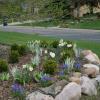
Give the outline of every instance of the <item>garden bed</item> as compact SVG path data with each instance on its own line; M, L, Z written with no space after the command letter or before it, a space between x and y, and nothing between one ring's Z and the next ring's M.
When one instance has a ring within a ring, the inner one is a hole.
M44 95L49 95L53 98L56 98L57 94L58 96L59 94L67 84L70 84L70 82L74 82L78 84L80 84L80 79L83 75L84 76L84 64L90 64L90 62L95 65L90 65L93 66L97 65L98 67L99 65L99 60L98 56L97 56L90 51L88 50L84 52L79 48L76 47L78 46L74 43L70 41L65 41L61 39L60 41L54 41L50 43L49 43L45 41L32 41L27 43L27 45L20 45L14 44L10 46L9 53L9 59L7 60L6 61L1 59L0 64L0 100L25 100L25 98L29 98L27 99L32 100L29 95L32 93L34 94L37 90L41 95L41 93ZM88 76L93 78L96 77L96 71L94 75L95 68L93 71L93 73L87 73L85 72ZM84 57L90 55L94 57L93 60ZM77 75L77 79L76 77Z

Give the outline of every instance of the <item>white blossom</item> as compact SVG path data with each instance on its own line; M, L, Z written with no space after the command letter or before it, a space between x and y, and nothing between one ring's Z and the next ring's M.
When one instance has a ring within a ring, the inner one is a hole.
M22 65L24 70L26 67L27 69L27 65Z
M55 53L51 52L50 51L50 55L53 59L55 57Z
M72 47L72 44L67 44L68 49L69 48Z
M49 52L46 50L43 52L46 54Z
M30 66L29 69L29 71L33 71L33 67Z

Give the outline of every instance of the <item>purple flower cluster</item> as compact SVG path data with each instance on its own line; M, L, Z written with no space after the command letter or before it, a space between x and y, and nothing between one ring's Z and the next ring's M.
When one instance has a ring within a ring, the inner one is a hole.
M74 66L76 67L74 68L80 69L81 67L81 63L77 62L77 64L76 62Z
M64 75L64 71L60 71L59 74L59 76L63 76Z
M15 93L24 94L24 88L20 85L16 83L11 86L13 92Z
M65 69L69 66L66 64L62 64L64 65L60 66L60 68Z
M50 76L46 75L44 75L41 77L41 81L49 81L53 80Z

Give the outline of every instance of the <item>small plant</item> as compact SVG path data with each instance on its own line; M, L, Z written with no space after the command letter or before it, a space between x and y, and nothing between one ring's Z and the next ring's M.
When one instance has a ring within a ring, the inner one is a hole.
M40 44L41 47L46 48L48 46L48 42L44 41L41 41Z
M8 71L8 63L4 60L0 59L0 72L4 72Z
M26 52L26 45L20 45L18 51L21 56L23 56Z
M40 82L40 80L43 74L42 72L34 72L33 75L33 77L36 82Z
M75 60L70 58L68 58L65 60L65 64L68 65L67 70L69 72L73 70L74 68L74 66Z
M56 61L51 59L52 60L46 60L43 65L44 69L44 73L50 74L54 74L57 70L57 62Z
M11 86L12 92L13 97L14 97L18 100L25 100L25 92L24 88L20 85L16 83Z
M18 51L12 50L10 56L10 62L13 63L17 63L19 60L19 55Z
M41 78L40 82L42 86L42 87L46 87L51 85L52 83L53 78L51 78L48 74L44 74Z
M51 47L56 48L58 47L59 41L55 40L57 41L53 41L51 44Z
M9 80L10 75L8 75L10 74L5 72L0 75L0 80L5 81Z
M19 50L19 45L15 44L14 43L11 47L11 50L17 50L15 51Z
M21 70L16 67L14 67L11 71L13 77L15 82L22 84L26 85L24 84L27 83L29 82L31 77L30 76L29 70L25 69Z

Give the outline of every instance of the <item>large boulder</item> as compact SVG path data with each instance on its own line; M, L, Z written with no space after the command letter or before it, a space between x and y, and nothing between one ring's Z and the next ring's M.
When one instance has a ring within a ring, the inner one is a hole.
M72 75L73 77L80 78L81 77L81 73L79 72L73 72Z
M52 96L44 94L38 91L36 91L30 94L26 97L26 100L54 100L54 98Z
M83 74L89 76L87 77L95 78L96 76L96 69L94 68L86 68L83 70Z
M74 82L78 84L80 84L80 78L76 77L70 77L69 80L70 82Z
M61 92L64 87L64 86L68 84L68 81L64 80L60 80L62 81L58 81L50 86L45 88L41 88L40 90L41 90L47 94L49 94L53 96L55 96L59 93Z
M100 64L100 60L98 56L90 50L83 50L80 54L81 57L89 63L98 64Z
M82 93L90 96L95 95L97 95L97 90L93 80L89 79L88 77L82 76L81 79L81 89Z
M99 67L97 65L91 64L84 64L83 67L84 69L88 69L86 71L87 74L92 74L93 75L94 73L94 76L98 74L99 74ZM91 72L90 73L90 71L91 71Z
M64 87L64 88L61 93L56 96L55 100L79 100L81 96L81 89L80 85L76 84L78 83L72 82L70 83Z

